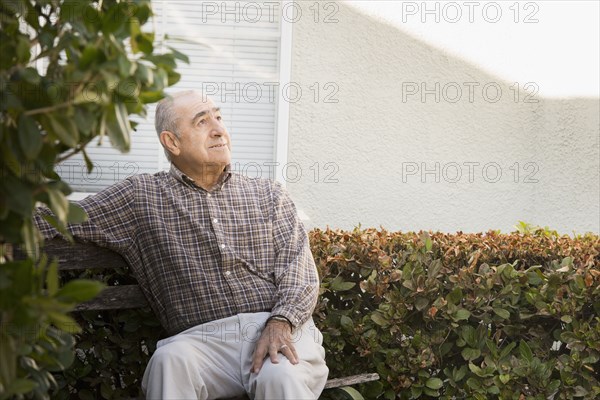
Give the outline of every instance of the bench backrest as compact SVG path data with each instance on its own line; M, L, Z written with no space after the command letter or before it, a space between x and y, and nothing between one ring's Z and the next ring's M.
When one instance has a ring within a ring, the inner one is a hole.
M54 239L46 242L45 249L49 255L58 258L60 271L95 269L100 270L105 269L128 268L128 264L122 256L115 252L92 244L79 242L71 243L58 239ZM103 310L137 308L148 306L145 296L138 285L123 285L121 286L109 286L91 301L78 305L76 310Z

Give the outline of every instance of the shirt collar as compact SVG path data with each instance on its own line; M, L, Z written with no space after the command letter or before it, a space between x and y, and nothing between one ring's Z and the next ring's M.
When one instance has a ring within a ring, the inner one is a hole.
M203 188L196 184L194 180L185 174L176 167L174 163L171 163L169 174L182 183L191 186L205 190ZM231 178L231 166L229 163L224 169L224 170L216 184L213 190L221 190L226 182Z

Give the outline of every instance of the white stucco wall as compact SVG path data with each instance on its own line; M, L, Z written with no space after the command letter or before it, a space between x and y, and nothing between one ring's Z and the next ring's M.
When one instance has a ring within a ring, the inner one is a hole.
M383 227L394 230L429 230L474 232L498 229L508 233L519 220L569 233L600 232L600 180L598 68L598 3L589 1L575 6L563 1L559 8L538 1L537 24L514 23L509 2L499 2L504 11L501 23L490 23L475 12L473 22L448 23L442 14L439 24L430 15L424 24L420 19L402 21L402 2L353 2L320 2L319 15L315 16L315 3L301 1L302 16L293 23L292 83L302 89L302 97L295 95L290 106L288 163L294 163L289 172L287 187L299 208L309 217L308 227L352 228L360 223L364 227ZM421 97L421 84L435 92ZM527 89L536 89L538 93L526 100ZM521 10L520 21L534 10ZM493 103L498 87L503 96ZM436 82L439 86L439 101L435 100ZM461 87L463 97L457 98L456 87ZM411 96L408 91L417 88L419 92ZM513 97L518 86L520 99ZM338 22L322 22L327 17Z

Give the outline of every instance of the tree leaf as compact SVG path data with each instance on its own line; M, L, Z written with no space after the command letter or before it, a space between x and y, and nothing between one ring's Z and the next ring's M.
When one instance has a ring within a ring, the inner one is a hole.
M440 259L436 259L431 262L431 263L428 268L428 278L432 279L437 278L442 268L442 262Z
M130 44L133 55L139 53L138 41L136 40L137 36L141 33L141 29L139 20L136 18L131 18L129 22L130 36Z
M33 390L39 385L37 383L29 379L20 378L22 379L17 379L13 381L9 384L7 392L13 394L23 394L28 393Z
M181 78L181 74L177 72L170 70L167 74L167 84L168 86L172 86L179 82Z
M129 17L123 14L127 11L120 7L109 7L107 12L103 14L102 23L102 29L105 34L108 34L116 31L122 28L124 23Z
M87 172L88 174L92 172L94 165L86 151L84 147L82 150L82 154L86 165Z
M55 325L58 328L66 332L73 333L77 333L81 332L81 328L73 318L65 314L58 312L52 311L48 311L47 315L51 323Z
M30 59L31 55L31 51L30 47L29 42L25 36L21 34L17 36L17 40L16 53L19 64L27 64Z
M79 59L79 69L86 70L91 64L96 63L98 58L101 53L97 46L90 43L84 49Z
M18 0L16 1L7 2L4 4L2 4L3 10L3 12L10 12L10 14L16 14L20 16L25 18L28 14L28 9L26 6L25 0Z
M55 136L63 143L71 148L75 148L79 142L79 133L73 120L65 116L57 114L45 114L43 121L47 122L45 127L47 132Z
M170 51L172 52L175 59L178 59L188 64L190 63L189 58L188 56L183 53L182 53L173 47L169 46L167 46Z
M454 367L452 375L454 380L457 382L458 382L463 379L466 375L467 371L467 367L463 365L460 368L456 369L456 367Z
M494 307L493 310L495 314L504 319L510 319L510 312L505 309L500 308L498 307Z
M529 363L533 361L533 354L530 348L526 342L527 341L522 340L519 345L519 351L522 357L526 359Z
M490 385L492 386L488 386L487 390L487 394L488 393L496 395L500 393L500 389L495 385Z
M133 64L125 54L124 54L117 58L117 63L119 71L119 74L121 78L125 79L131 76L133 67Z
M50 263L50 264L47 270L46 275L46 287L50 296L54 296L57 293L59 284L58 273L58 262L55 260Z
M24 154L28 160L34 160L41 150L43 144L42 135L37 123L34 119L22 113L19 118L18 123L18 133L20 146Z
M465 360L470 361L474 360L480 357L481 353L482 352L478 349L468 348L469 347L462 349L461 354L462 356Z
M342 315L340 319L340 324L342 327L343 328L349 331L350 331L353 329L354 325L352 319L347 316L343 315Z
M142 84L147 86L149 87L153 85L154 79L154 75L153 70L149 68L141 62L136 63L136 70L135 75Z
M50 205L52 210L59 221L63 223L63 224L67 222L67 217L69 209L69 203L66 197L60 190L52 188L48 188L47 191L50 201Z
M128 152L130 148L130 135L131 129L128 118L128 114L125 105L122 103L118 103L109 107L106 120L106 126L112 145L122 152Z
M17 357L18 357L15 340L4 331L0 332L0 378L2 382L10 382L14 381L17 375Z
M432 377L434 378L430 378L426 381L425 386L433 390L437 390L443 387L443 381L439 378Z
M351 387L342 387L337 389L340 390L338 391L344 392L346 398L352 400L364 400L364 397L355 389Z
M569 315L563 315L560 319L562 320L560 321L567 323L571 323L573 320L571 316Z
M135 38L140 50L146 54L151 54L154 50L153 44L154 38L150 35L146 33L139 33Z
M31 219L25 220L22 226L21 233L27 254L33 259L37 259L39 255L39 243L38 238L36 234L36 230Z
M468 310L462 308L457 310L453 317L455 321L465 320L469 319L469 318L471 314Z
M582 386L580 385L579 385L574 388L575 390L573 394L574 397L584 397L589 394L589 391Z
M383 315L382 314L378 312L375 312L370 315L371 320L380 326L385 327L389 325L389 321L385 319Z
M158 101L165 97L164 96L163 92L159 91L144 91L140 93L139 98L144 104L153 103Z
M430 237L427 237L425 240L425 247L427 252L431 251L432 247L432 241Z
M25 183L25 179L20 180L15 177L6 174L0 182L0 185L4 186L2 189L3 195L6 195L6 198L1 200L6 201L9 209L25 217L29 217L34 209L34 202L33 193L31 187Z
M331 285L330 286L331 290L338 292L346 291L352 289L356 284L353 282L345 282L341 277L337 277L331 281Z
M69 208L67 220L68 223L78 224L84 222L88 219L87 213L85 211L82 207L75 203L70 202L69 204Z
M512 350L516 347L516 343L514 342L512 342L505 346L500 353L499 359L502 359L509 355Z
M49 215L45 214L41 217L53 227L56 228L59 233L64 236L67 240L71 241L72 240L72 236L64 224L58 221L58 219L53 215Z
M57 292L55 297L66 302L75 302L75 303L87 301L95 297L99 293L100 293L105 286L103 283L97 281L87 280L72 280L65 285Z
M35 68L31 67L27 67L27 68L22 69L19 71L20 77L24 79L25 81L34 85L38 85L40 83L41 79L41 78L38 72Z
M429 300L427 298L423 297L417 297L415 301L415 306L418 311L420 311L424 309L429 304Z
M457 305L463 299L463 295L462 291L460 287L455 287L451 292L446 295L446 301L449 303Z

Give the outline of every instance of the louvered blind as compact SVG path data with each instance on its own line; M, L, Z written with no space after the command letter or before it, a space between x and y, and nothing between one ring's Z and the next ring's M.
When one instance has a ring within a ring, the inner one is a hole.
M268 165L275 160L275 149L278 95L281 90L277 83L279 79L279 50L281 39L280 21L282 10L273 2L213 2L186 0L153 1L154 16L153 27L159 37L166 37L164 44L175 48L190 57L190 64L179 63L178 71L182 76L181 82L166 91L172 93L179 90L194 89L205 90L221 108L224 119L232 138L232 166L234 170L253 176L272 177L272 168ZM148 109L148 118L140 122L132 136L130 153L122 154L111 148L107 140L101 147L91 143L87 149L95 167L91 174L87 174L83 157L74 157L63 162L57 169L60 175L78 192L96 192L131 175L141 173L152 173L166 169L168 165L154 129L154 105Z

